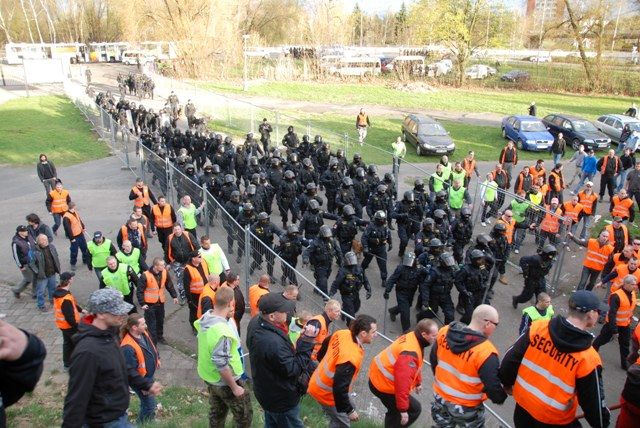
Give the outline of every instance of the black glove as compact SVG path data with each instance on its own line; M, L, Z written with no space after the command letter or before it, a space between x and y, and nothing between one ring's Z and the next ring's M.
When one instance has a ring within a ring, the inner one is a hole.
M372 294L371 290L366 290L366 300L369 300L371 298Z
M393 246L390 242L388 245L388 251L391 251L393 248Z
M390 299L389 298L389 294L390 293L386 292L383 294L383 298L386 300Z

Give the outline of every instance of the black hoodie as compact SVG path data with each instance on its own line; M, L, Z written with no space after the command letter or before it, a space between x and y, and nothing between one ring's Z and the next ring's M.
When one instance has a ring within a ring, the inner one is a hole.
M65 319L71 326L71 330L77 330L78 325L75 318L75 311L82 312L82 308L76 304L76 308L73 307L73 303L68 300L64 300L61 306L61 309ZM71 293L68 289L58 288L54 291L53 298L62 298L67 295Z
M449 327L445 339L451 351L455 354L460 354L488 340L483 334L469 328L465 324L458 322L452 322ZM479 369L478 374L484 386L484 391L492 402L497 404L501 404L506 400L507 396L502 386L498 377L498 370L500 362L497 354L491 354L485 361ZM432 346L430 357L430 362L432 371L435 376L435 371L438 364L437 352L438 346L436 340Z
M92 318L87 316L78 326L78 333L72 337L76 347L72 355L69 376L68 392L65 399L62 428L80 427L86 422L90 427L101 426L124 415L129 405L129 386L125 361L119 345L115 332L111 330L101 330L91 324Z
M579 404L584 412L586 421L593 427L604 427L609 426L610 414L605 405L604 389L602 378L602 367L599 366L590 373L584 377L576 379L576 391ZM593 335L572 325L567 319L561 316L557 316L549 322L549 331L553 344L560 352L565 353L581 352L592 346ZM529 346L529 329L527 329L507 352L502 361L499 374L503 384L510 387L514 385L522 359Z

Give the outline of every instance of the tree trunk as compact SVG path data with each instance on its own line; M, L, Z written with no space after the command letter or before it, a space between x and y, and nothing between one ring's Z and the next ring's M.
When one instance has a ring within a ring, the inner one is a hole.
M24 15L28 30L31 42L31 43L35 43L31 29L31 26L29 20L24 3L24 0L20 0L21 7Z
M584 46L584 42L578 26L574 12L568 0L564 0L568 15L570 24L574 34L578 47L580 55L587 79L592 86L595 86L596 82L594 81L594 77L591 69L591 65L586 55Z
M0 6L0 25L1 25L8 43L12 43L12 40L5 21L4 16L2 12L2 8Z
M40 42L40 43L44 43L44 42L41 31L39 26L38 19L34 5L33 0L29 0L29 3L31 8L35 23L36 28L39 36Z
M48 8L46 4L45 5L45 0L40 0L40 3L44 11L46 16L49 29L50 37L52 43L57 43L57 36L55 26L52 19Z

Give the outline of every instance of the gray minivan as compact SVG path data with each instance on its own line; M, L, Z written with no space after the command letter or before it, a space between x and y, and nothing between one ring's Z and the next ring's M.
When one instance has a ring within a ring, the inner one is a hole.
M611 138L612 142L619 143L619 142L624 125L629 124L632 131L635 130L640 132L640 120L629 116L618 114L610 114L608 115L600 116L594 123L599 130Z
M418 155L429 154L452 154L455 149L455 144L449 133L442 125L432 118L424 115L414 114L410 114L403 120L401 133L404 141L414 145Z

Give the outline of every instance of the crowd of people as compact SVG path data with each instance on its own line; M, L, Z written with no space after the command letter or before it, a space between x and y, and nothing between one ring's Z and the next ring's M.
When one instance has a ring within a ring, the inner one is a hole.
M640 178L635 162L616 195L610 182L620 176L622 161L612 151L594 163L602 178L599 198L594 191L589 170L594 154L579 149L571 160L581 168L578 194L564 202L566 183L559 160L548 173L542 159L516 173L518 150L509 142L501 152L496 166L480 185L482 227L495 221L489 233L474 234L470 181L479 175L473 151L458 163L443 156L427 181L420 179L398 199L397 183L391 172L379 177L376 165L366 163L358 152L348 162L341 147L334 151L321 135L299 137L291 126L279 144L271 143L272 128L267 119L239 145L220 134L198 132L191 121L184 132L179 127L182 108L173 92L167 101L171 121L162 121L151 111L123 124L140 136L140 144L164 164L167 158L183 176L173 185L180 193L180 207L173 208L166 196L168 182L146 160L160 195L138 178L127 196L134 206L113 238L95 230L89 235L70 190L65 189L51 161L41 154L37 170L46 192L45 203L55 222L50 231L33 213L27 217L29 226L18 225L11 248L24 280L12 290L17 299L31 283L39 310L52 311L63 338L63 363L70 376L63 426L126 424L130 388L141 398L140 422L154 418L155 397L162 389L153 376L161 364L156 344L164 342L164 307L168 293L176 304L188 305L188 320L197 339L198 372L210 391L210 426L222 426L230 409L237 426L251 426L252 415L247 381L265 413L266 427L302 427L299 402L305 391L321 405L331 426L347 426L360 418L348 391L356 376L368 375L369 388L386 409L385 426L409 426L421 413L420 401L412 394L422 388L422 366L427 346L434 379L431 413L435 426L483 426L486 399L501 404L512 394L517 403L514 419L516 427L575 424L578 403L591 426L606 427L611 417L604 403L601 360L596 350L618 333L622 369L629 369L621 416L639 411L638 328L632 333L631 324L638 278L635 239L625 225L633 219L633 186ZM501 361L490 338L500 323L498 311L491 306L496 280L507 284L506 265L512 252L517 255L530 230L536 242L537 253L519 258L525 283L521 294L513 297L513 308L536 297L536 304L524 308L519 338ZM400 320L403 334L372 359L369 370L360 371L367 345L375 340L379 320L360 312L362 288L368 300L374 291L365 272L375 257L385 299L395 290L397 304L381 315ZM545 284L560 245L569 246L563 235L586 249L582 277L568 304L568 316L555 314ZM185 190L191 185L203 186L225 210L221 217L228 245L197 234L204 202ZM315 291L325 299L324 312L316 315L296 310L298 280L295 269L299 261L314 268ZM92 293L85 311L75 301L71 288L80 250L83 264L95 272L99 290ZM236 264L251 258L251 272L267 270L250 289L247 302L227 257L236 254ZM596 239L587 237L604 191L609 189L611 222ZM95 100L115 118L133 118L134 105L102 93ZM71 271L64 273L53 241L61 226L69 242ZM393 235L397 235L399 264L387 275L388 252L393 250ZM274 266L277 254L285 263L280 280L284 288L275 289ZM256 240L247 255L239 233L247 226ZM605 310L592 288L609 286L609 307ZM593 343L589 330L606 314L602 331ZM146 260L155 236L164 255ZM252 317L245 331L240 326L248 302ZM282 229L271 220L273 208L278 208ZM348 328L330 328L342 316ZM121 328L119 340L112 340L115 327ZM505 206L511 188L516 196ZM415 304L416 323L409 318ZM335 264L338 273L328 285ZM114 395L105 401L105 390Z

